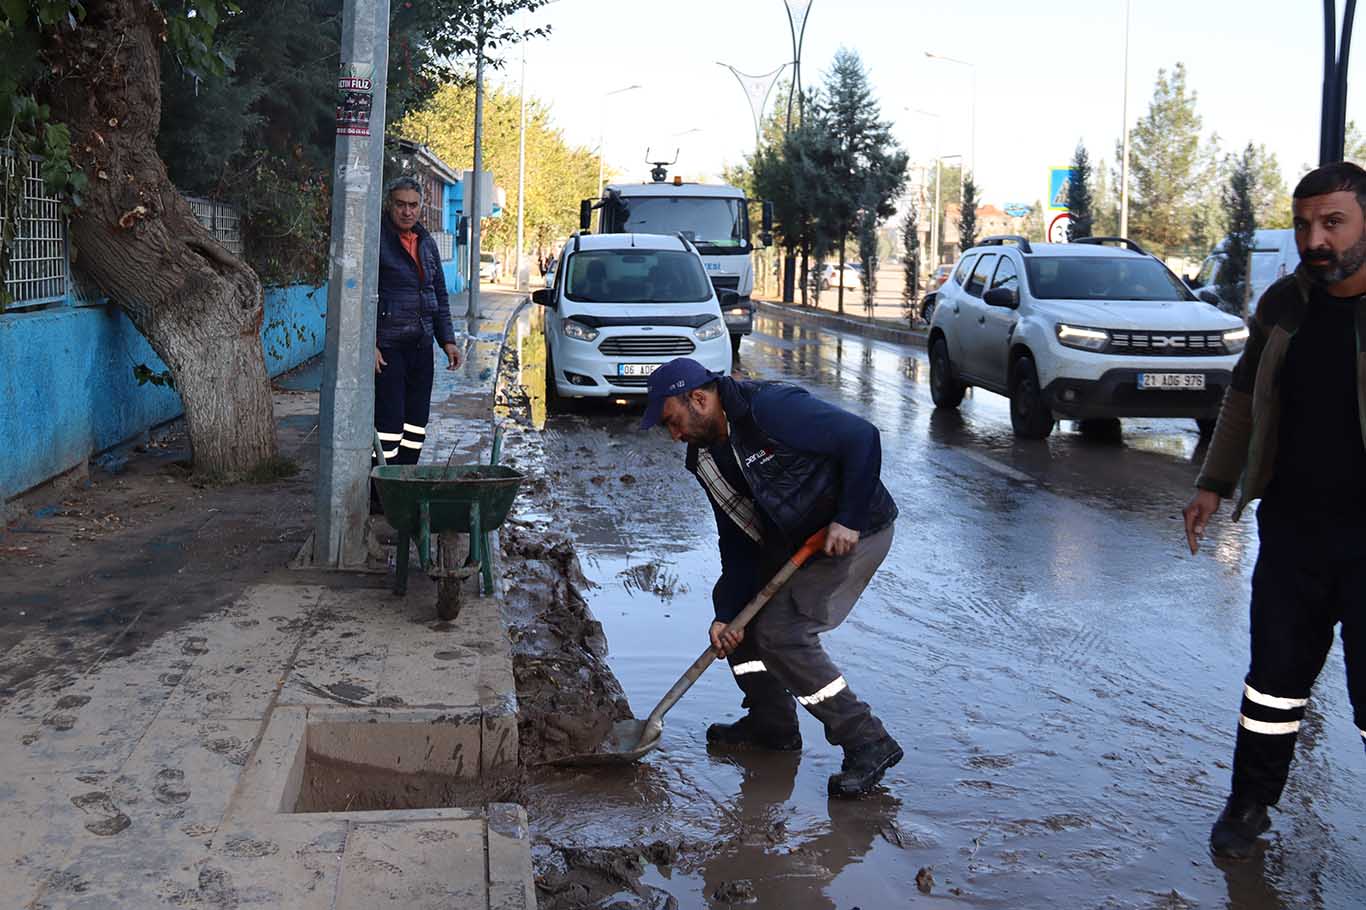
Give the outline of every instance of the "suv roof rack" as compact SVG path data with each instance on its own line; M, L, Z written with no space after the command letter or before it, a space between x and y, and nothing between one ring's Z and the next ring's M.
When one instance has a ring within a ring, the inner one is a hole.
M580 239L583 232L581 231L577 231L573 234L574 244L574 253L579 253L581 244Z
M1115 244L1121 244L1131 251L1143 255L1151 255L1147 250L1131 239L1115 236L1093 236L1089 237L1079 238L1071 242L1096 245Z
M1032 253L1032 248L1029 240L1025 237L1021 235L995 235L984 238L977 242L976 246L1003 246L1007 241L1012 242L1019 247L1022 252L1027 254Z

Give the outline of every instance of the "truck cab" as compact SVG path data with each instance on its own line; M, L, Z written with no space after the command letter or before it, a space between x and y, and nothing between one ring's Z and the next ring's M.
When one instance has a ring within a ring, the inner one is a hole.
M752 299L754 276L751 254L756 248L752 241L747 199L743 191L730 185L689 183L676 177L669 180L662 166L655 164L651 182L635 184L617 183L606 185L599 201L583 200L580 217L581 229L589 230L592 210L598 211L597 234L632 233L679 234L697 248L717 296L729 299L723 313L733 349L738 351L741 337L753 331L754 305ZM761 246L771 242L771 205L765 202ZM737 297L722 294L731 291Z

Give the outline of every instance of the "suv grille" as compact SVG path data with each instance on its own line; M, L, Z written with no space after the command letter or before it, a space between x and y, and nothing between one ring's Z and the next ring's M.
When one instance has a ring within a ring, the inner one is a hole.
M684 356L694 353L695 344L687 337L642 335L640 336L622 336L607 338L599 346L600 353L607 356L671 357Z
M649 377L629 377L609 375L602 376L608 385L623 388L639 388L643 389L648 387Z
M1228 353L1223 341L1222 332L1111 331L1107 353L1118 354L1135 354L1149 356L1222 356Z

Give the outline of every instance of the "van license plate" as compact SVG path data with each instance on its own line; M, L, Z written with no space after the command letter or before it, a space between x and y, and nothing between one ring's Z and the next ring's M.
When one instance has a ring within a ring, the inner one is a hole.
M1206 378L1204 374L1194 373L1139 373L1137 386L1141 390L1178 390L1203 391L1206 386Z
M648 377L658 368L659 364L641 364L619 363L617 376L628 377Z

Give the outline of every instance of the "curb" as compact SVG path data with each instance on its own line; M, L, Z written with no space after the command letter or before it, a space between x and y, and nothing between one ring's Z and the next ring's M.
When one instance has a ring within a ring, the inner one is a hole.
M796 320L883 341L924 348L928 345L928 333L914 330L895 328L881 324L871 323L846 316L814 310L808 307L794 306L755 299L755 304L764 311Z

